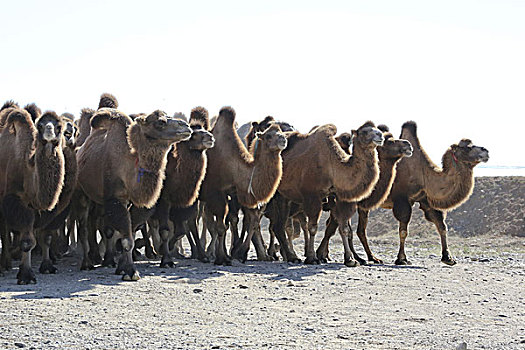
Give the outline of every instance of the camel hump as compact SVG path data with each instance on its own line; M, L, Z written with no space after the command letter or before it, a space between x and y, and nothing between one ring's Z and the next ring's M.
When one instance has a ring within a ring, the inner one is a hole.
M74 116L73 114L68 112L65 112L61 114L61 117L65 119L66 121L70 121L73 122L74 120Z
M415 121L406 121L402 126L402 134L403 136L403 131L406 130L412 134L413 136L417 136L417 125Z
M0 110L0 111L5 109L12 108L19 108L19 104L12 100L7 100L9 101L6 101Z
M231 107L229 106L227 106L220 109L219 115L217 119L225 119L230 123L233 125L235 121L236 114L235 110Z
M17 122L21 124L28 125L33 125L32 117L31 116L28 111L21 109L14 109L14 110L10 112L7 119L7 123L10 124Z
M376 127L380 130L380 131L384 133L389 132L389 128L388 126L384 124L381 124Z
M35 103L32 103L25 106L24 109L30 114L33 121L34 122L37 118L41 116L42 112L41 112L40 108L37 107Z
M119 122L124 125L127 125L131 123L131 119L123 113L113 109L103 108L95 113L91 119L90 125L94 129L106 129L110 127L111 123L115 122Z
M109 93L103 93L100 98L98 109L105 108L118 108L119 105L117 100L115 96Z
M210 127L209 116L207 109L201 106L200 106L193 108L190 114L190 120L189 118L190 125L194 125L197 124L201 125L204 129L209 130Z
M320 133L324 133L329 135L332 136L336 135L337 131L337 127L333 124L326 124L318 127L314 130L311 132L314 134Z
M183 112L175 112L173 116L174 119L177 119L182 120L186 122L188 122L188 120L186 116Z

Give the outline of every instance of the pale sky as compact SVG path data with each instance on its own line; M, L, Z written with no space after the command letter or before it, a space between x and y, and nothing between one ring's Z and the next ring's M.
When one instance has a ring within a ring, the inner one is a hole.
M119 99L121 109L126 113L149 112L159 108L170 114L181 111L188 115L192 107L203 105L214 116L225 104L235 107L239 124L270 115L289 122L303 132L318 124L334 123L340 133L356 128L367 120L387 124L397 137L403 121L416 120L421 143L437 164L447 147L465 137L489 149L491 158L488 165L525 166L523 135L525 125L525 1L424 0L344 1L232 1L197 1L2 1L0 25L0 102L11 99L23 104L35 102L44 110L73 113L78 117L81 107L96 108L101 92L111 92Z

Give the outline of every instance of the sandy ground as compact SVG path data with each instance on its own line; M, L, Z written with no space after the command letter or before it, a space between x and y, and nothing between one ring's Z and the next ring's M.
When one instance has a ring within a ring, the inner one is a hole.
M525 348L525 238L480 236L468 238L451 236L449 245L460 263L452 268L440 263L439 240L437 236L411 237L406 252L414 264L405 268L392 265L397 249L397 236L385 235L371 238L372 248L387 264L346 268L342 263L342 247L335 239L331 245L332 261L328 264L312 266L250 261L226 267L180 259L172 269L160 269L156 261L140 262L138 266L143 278L137 282L122 282L112 269L100 268L87 272L80 272L78 257L65 258L58 264L59 273L55 275L37 275L38 285L16 286L16 268L0 277L0 348L115 349L265 349L521 349ZM39 259L35 257L34 268L38 267Z

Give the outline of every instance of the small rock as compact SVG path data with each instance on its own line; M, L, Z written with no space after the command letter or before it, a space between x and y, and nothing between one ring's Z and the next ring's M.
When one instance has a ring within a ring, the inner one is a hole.
M80 321L79 324L84 324L82 325L88 324L88 321L84 320L82 321Z
M19 342L15 342L14 345L19 348L23 348L27 346L23 343Z
M196 288L194 289L193 290L194 293L199 293L203 292L203 290L199 288Z
M465 342L463 342L459 344L456 348L456 350L467 350L467 343Z
M241 289L248 289L249 287L245 285L239 285L238 287Z

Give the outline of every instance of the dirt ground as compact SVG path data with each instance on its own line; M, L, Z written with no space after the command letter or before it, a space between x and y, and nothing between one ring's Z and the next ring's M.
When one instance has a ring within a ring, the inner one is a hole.
M137 282L124 282L109 269L101 268L87 272L79 272L79 257L64 258L58 265L59 273L55 275L37 275L38 285L16 286L16 269L7 272L0 279L0 348L73 349L388 349L525 349L525 241L524 237L494 236L485 235L467 238L451 235L449 244L459 263L452 268L441 264L438 234L408 237L407 255L414 265L401 268L392 264L397 251L397 236L385 235L371 238L371 246L377 256L385 260L385 264L348 268L342 265L342 245L335 239L331 244L331 263L313 266L251 261L226 267L186 260L178 260L174 269L160 269L157 261L144 261L137 264L143 278ZM36 256L33 267L37 270L40 259ZM298 240L298 253L302 243Z

